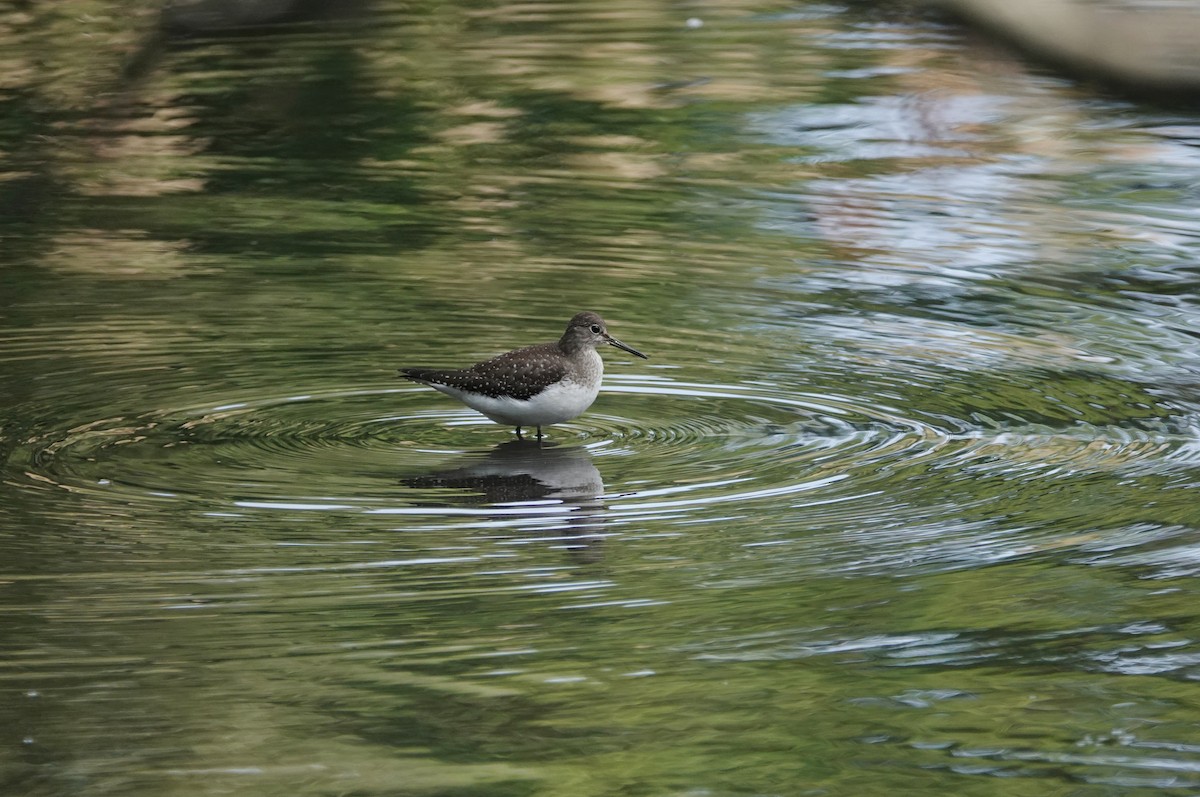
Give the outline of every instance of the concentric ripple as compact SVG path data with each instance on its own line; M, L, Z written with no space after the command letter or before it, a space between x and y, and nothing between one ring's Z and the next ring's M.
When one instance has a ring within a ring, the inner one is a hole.
M756 518L742 545L783 546L805 539L805 560L875 568L897 561L912 565L913 547L921 539L922 556L943 564L1027 553L1041 544L1032 536L1013 546L1006 533L987 533L993 500L1058 478L1068 485L1074 477L1129 479L1196 464L1200 435L1185 424L1147 428L1011 424L999 429L944 412L917 419L870 398L790 390L769 383L713 384L661 376L611 377L592 413L551 429L546 445L518 441L506 430L424 388L375 388L229 399L213 405L153 411L139 417L103 419L32 436L18 444L9 459L10 481L33 491L59 488L112 507L176 502L209 516L240 516L249 512L365 514L421 530L550 524L589 501L603 507L606 533ZM972 540L968 553L959 544L960 532ZM831 529L825 539L803 529Z
M33 483L57 485L75 492L98 491L136 500L137 495L217 500L232 494L244 502L325 501L377 511L405 501L397 477L444 466L448 458L477 458L509 441L512 433L426 390L405 389L343 391L228 401L214 406L155 411L136 418L104 419L28 438L11 458ZM621 473L622 483L609 489L641 504L695 506L800 492L843 477L826 471L893 457L944 437L931 428L833 396L785 396L761 386L725 386L651 379L625 380L606 389L600 410L552 429L545 450L579 446L599 463L637 452L637 472ZM748 465L770 458L774 465L769 483ZM649 477L649 473L670 473L670 481Z

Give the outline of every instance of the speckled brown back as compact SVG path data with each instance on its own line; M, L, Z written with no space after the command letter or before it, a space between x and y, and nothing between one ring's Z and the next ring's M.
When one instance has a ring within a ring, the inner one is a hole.
M557 343L547 343L514 350L461 370L447 370L416 368L401 369L402 376L421 383L434 383L494 398L504 396L527 401L550 385L562 380L567 374L567 365Z

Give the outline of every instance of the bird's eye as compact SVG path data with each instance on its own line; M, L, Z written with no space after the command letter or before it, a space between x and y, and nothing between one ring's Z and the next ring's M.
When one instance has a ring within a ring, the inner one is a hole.
M590 326L590 331L594 334L600 334L601 330L601 326L594 324Z

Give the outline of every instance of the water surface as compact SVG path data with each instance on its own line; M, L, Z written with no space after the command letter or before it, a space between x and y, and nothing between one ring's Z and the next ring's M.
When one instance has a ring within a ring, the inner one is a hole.
M939 20L908 12L828 5L415 5L378 1L337 17L159 38L153 6L96 4L87 17L33 8L0 13L0 264L0 716L0 792L27 795L294 794L877 794L1131 795L1200 790L1200 625L1195 608L1200 460L1197 116L1106 97L1030 66ZM615 334L653 359L605 351L608 375L594 408L533 446L435 392L396 379L399 365L455 365L556 336L578 309L601 311Z

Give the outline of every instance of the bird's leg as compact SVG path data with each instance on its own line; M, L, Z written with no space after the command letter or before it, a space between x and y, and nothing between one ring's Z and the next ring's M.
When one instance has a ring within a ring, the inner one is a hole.
M543 438L543 434L540 425L536 426L536 435L538 440L541 440Z
M515 429L517 439L519 440L523 440L524 439L521 431L521 427L517 426Z

